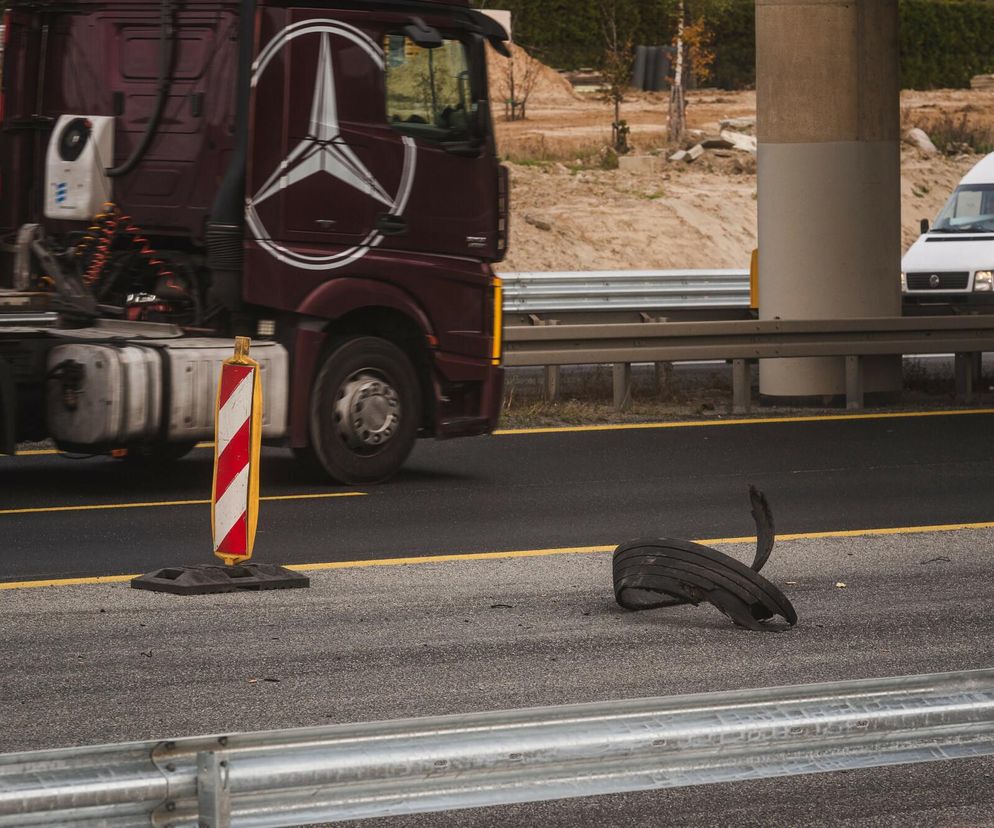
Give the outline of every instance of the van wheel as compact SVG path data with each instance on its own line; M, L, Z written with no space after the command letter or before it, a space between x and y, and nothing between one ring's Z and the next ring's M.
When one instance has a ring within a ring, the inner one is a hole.
M311 445L316 459L327 474L339 482L351 484L370 484L384 481L398 471L412 450L421 418L421 392L417 374L408 357L393 343L377 337L358 337L341 342L327 357L316 378L311 401L310 426Z

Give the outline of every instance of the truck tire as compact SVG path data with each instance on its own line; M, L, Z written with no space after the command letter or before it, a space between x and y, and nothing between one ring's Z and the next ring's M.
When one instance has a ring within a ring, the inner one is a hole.
M421 389L417 374L410 360L395 344L382 338L365 336L348 339L337 345L328 355L318 373L313 390L310 409L310 439L314 457L327 474L339 482L349 484L372 484L386 480L398 471L412 450L421 420Z

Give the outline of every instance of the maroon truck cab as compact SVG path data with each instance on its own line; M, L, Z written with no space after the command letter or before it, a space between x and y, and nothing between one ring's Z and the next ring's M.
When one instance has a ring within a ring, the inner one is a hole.
M90 312L135 321L171 321L192 335L262 335L281 342L289 353L288 419L284 440L341 481L360 483L385 479L403 463L417 436L453 437L488 433L496 427L501 402L500 283L491 269L507 246L507 177L496 156L488 98L485 53L491 46L503 52L504 30L462 1L292 3L263 0L63 0L57 3L9 1L5 18L0 131L0 233L9 241L0 272L0 287L44 287L44 264L23 245L40 241L65 273L56 281L88 295ZM87 146L110 155L77 180L64 172Z

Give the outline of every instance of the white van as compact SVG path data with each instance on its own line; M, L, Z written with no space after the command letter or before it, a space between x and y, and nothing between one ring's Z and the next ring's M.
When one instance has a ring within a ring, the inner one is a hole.
M922 234L903 257L901 281L904 304L994 304L994 152L978 162L963 178L930 228L926 219L922 219Z

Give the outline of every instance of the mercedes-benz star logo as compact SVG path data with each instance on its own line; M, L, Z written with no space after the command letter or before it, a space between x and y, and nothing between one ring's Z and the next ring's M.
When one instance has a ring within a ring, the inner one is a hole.
M404 163L397 194L392 198L341 136L331 48L331 34L343 36L360 46L371 58L379 71L384 70L383 56L375 42L360 30L338 21L318 19L292 25L276 36L261 53L255 64L252 85L256 86L266 67L278 51L295 38L307 34L320 34L321 42L307 136L292 150L246 204L246 217L252 235L261 246L280 260L301 268L315 270L333 269L350 263L381 243L384 237L374 229L356 246L329 255L307 255L271 240L255 209L274 195L316 174L329 175L382 203L390 214L400 215L404 212L412 187L416 163L416 149L412 138L403 137Z

